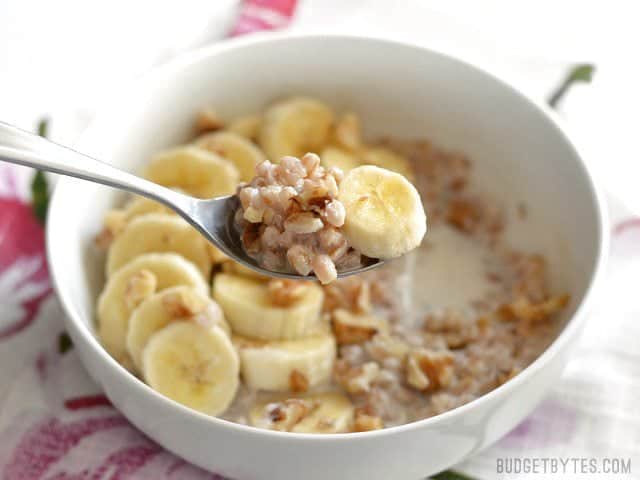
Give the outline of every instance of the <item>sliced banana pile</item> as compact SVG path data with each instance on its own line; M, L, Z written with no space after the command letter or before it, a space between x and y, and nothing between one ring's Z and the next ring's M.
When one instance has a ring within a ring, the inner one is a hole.
M330 384L336 355L336 340L321 312L324 299L324 291L316 283L259 279L253 274L243 275L241 269L235 269L234 273L220 273L213 278L213 297L222 308L234 334L232 340L239 354L241 375L244 384L252 390L259 392L278 392L271 400L255 402L249 413L249 421L254 426L286 431L313 433L334 433L351 431L354 407L347 397L339 393L310 393L319 388L324 389Z
M304 391L329 382L336 353L335 339L322 319L321 312L325 293L317 284L308 282L283 282L278 292L272 288L274 280L266 281L234 274L221 273L215 276L213 284L213 297L223 310L234 334L234 343L240 355L242 376L246 385L255 390L280 392L293 391Z
M204 240L193 228L167 208L146 198L134 197L121 208L108 211L98 243L107 249L106 282L97 302L98 335L107 352L160 393L191 408L210 415L222 414L234 400L240 380L250 389L275 397L254 404L248 416L254 426L297 432L344 432L353 430L354 407L348 397L338 392L318 393L330 384L336 353L336 338L323 317L324 290L315 283L276 283L234 262ZM255 166L267 158L277 163L283 155L301 156L309 151L319 152L324 165L338 167L348 174L345 180L352 193L343 197L352 217L348 227L356 248L373 257L387 257L417 240L417 234L406 233L422 220L413 211L414 204L406 201L407 189L393 174L363 169L362 164L376 165L413 179L413 172L407 159L385 148L364 143L359 119L353 112L337 117L329 106L314 98L295 97L275 102L262 113L247 114L228 122L210 113L200 127L201 134L190 143L156 154L142 172L147 179L203 199L236 192L238 185L255 177ZM387 206L373 221L364 221L370 207L381 202ZM384 233L385 242L373 239ZM213 289L208 287L213 273Z
M179 255L168 253L161 254L149 253L137 257L110 276L98 299L97 305L98 331L103 345L110 354L118 361L128 363L129 358L126 347L126 338L129 319L133 310L146 298L158 291L176 285L187 285L205 294L209 288L202 275L194 265Z
M208 296L209 287L202 274L192 262L175 253L146 253L136 257L110 275L98 302L98 328L100 339L109 353L127 368L139 374L154 389L172 399L204 413L215 415L222 413L233 402L239 383L239 359L229 337L230 329L219 306Z

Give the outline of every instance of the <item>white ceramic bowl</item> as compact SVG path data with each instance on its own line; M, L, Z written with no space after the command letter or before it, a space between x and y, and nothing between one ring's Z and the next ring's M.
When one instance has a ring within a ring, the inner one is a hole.
M571 292L572 302L565 316L566 325L557 339L537 360L514 379L477 400L436 417L393 428L365 433L324 435L291 434L256 429L201 415L161 396L119 366L101 347L94 333L94 301L103 283L102 261L91 246L105 210L123 197L120 193L89 183L63 178L56 189L48 221L49 260L58 294L68 315L66 326L87 369L113 402L137 427L169 450L206 469L238 479L417 479L450 466L497 440L523 419L558 380L582 327L595 282L602 269L606 240L602 201L583 162L568 139L548 113L496 78L463 62L423 48L382 40L341 36L296 36L265 35L231 41L193 52L153 72L113 101L110 110L99 115L77 147L124 169L137 170L155 152L186 138L195 111L210 104L225 117L256 111L277 97L299 92L320 97L336 107L353 109L363 118L368 134L426 136L440 145L465 151L473 158L477 183L512 205L522 200L529 206L529 228L514 233L522 245L546 252L551 260L551 274L554 287Z

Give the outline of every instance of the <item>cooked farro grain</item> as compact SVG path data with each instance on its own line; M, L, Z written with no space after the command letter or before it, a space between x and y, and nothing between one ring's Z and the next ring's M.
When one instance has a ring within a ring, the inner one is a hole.
M339 183L343 175L338 169L321 167L319 156L309 153L300 159L293 157L283 157L278 165L267 161L263 162L256 167L256 176L249 184L241 186L238 191L241 208L236 218L243 233L242 237L246 251L259 261L262 266L270 270L295 271L305 276L313 272L324 285L336 280L338 269L358 267L361 262L361 255L349 246L346 238L340 230L345 220L345 208L337 198Z

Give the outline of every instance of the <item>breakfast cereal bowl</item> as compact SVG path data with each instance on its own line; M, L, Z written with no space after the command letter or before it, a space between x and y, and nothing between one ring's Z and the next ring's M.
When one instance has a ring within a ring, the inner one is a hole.
M151 154L189 139L194 114L204 106L213 106L223 119L258 111L276 99L291 95L315 96L335 109L353 111L362 119L366 137L423 138L448 150L462 152L473 161L472 181L507 210L508 224L504 237L523 251L543 254L548 266L549 288L568 294L569 302L558 315L558 331L540 355L512 378L510 374L479 398L453 405L428 418L373 431L325 434L293 433L260 429L200 413L162 396L124 368L105 351L97 337L95 301L104 283L104 254L95 249L93 240L102 227L102 216L122 199L122 193L101 186L66 178L59 181L52 203L47 226L48 255L56 289L66 312L66 326L86 368L116 407L138 428L167 449L201 467L232 478L318 479L322 478L377 479L398 478L417 479L442 470L485 448L512 429L530 412L557 381L581 331L602 267L607 240L602 200L583 161L550 114L496 78L468 64L424 48L373 38L315 35L266 35L234 40L190 53L152 72L127 91L119 93L82 136L76 148L126 170L139 171ZM462 292L469 288L463 248L440 261L418 262L421 270L432 272L428 279L418 278L401 288L423 299L440 296L442 291Z

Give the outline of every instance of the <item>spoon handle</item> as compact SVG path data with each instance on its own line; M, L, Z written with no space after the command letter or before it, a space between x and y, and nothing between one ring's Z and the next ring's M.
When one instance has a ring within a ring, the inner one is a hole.
M131 192L159 201L183 215L189 212L189 198L179 193L119 169L69 148L55 143L0 121L0 160L74 177L102 184Z

